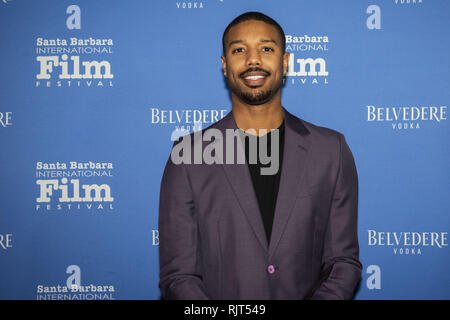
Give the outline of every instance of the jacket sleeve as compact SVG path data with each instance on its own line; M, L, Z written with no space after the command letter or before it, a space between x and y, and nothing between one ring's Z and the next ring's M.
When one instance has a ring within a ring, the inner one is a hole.
M362 266L359 260L359 247L357 233L358 191L358 178L355 163L351 152L345 140L344 136L339 134L340 148L340 154L339 158L340 164L333 197L324 242L320 280L317 284L315 289L313 289L311 299L315 300L330 299L352 299L361 276Z
M195 204L191 188L186 171L185 164L174 164L170 157L165 168L161 184L159 210L159 248L160 280L159 285L163 299L190 300L198 300L209 299L204 291L202 280L202 275L199 267L197 233L197 224L194 215Z

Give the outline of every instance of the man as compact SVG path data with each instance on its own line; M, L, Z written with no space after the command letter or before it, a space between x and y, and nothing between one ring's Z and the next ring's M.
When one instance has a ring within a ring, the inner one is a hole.
M223 71L231 90L232 112L202 132L185 136L186 140L175 145L165 169L161 185L159 226L160 248L160 288L165 299L351 299L360 278L362 266L358 260L357 219L358 182L354 160L342 134L332 130L313 125L290 114L281 104L281 84L288 67L289 54L285 52L284 33L281 27L268 16L255 12L248 12L236 18L226 29L223 36ZM208 130L224 134L213 142L230 142L230 136L225 131L230 129L239 130L240 134L235 149L215 149L215 155L236 160L232 164L221 161L205 163L191 162L192 154L183 148L184 161L174 161L182 144L196 148L195 144L200 142L203 149L206 141L212 140ZM259 152L254 162L255 153L248 142L252 137L258 140L259 151L267 143L276 171L264 175L262 169L267 169L267 161L263 161L263 153ZM239 151L245 150L245 163L238 163Z

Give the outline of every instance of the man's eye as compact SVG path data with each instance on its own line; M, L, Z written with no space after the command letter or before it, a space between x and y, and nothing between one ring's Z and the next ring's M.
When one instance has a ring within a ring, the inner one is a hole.
M242 48L237 48L233 50L232 49L232 53L239 53L244 51L244 49Z
M274 51L274 49L270 47L264 47L263 46L262 51L266 52L270 52Z

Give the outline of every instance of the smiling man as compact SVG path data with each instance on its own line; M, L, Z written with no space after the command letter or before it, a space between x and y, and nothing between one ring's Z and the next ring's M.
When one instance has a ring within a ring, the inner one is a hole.
M169 158L162 178L159 215L160 271L160 287L164 299L351 299L361 276L362 266L358 259L359 251L357 236L358 179L353 157L343 135L333 130L313 125L290 114L281 104L281 84L288 67L289 54L285 52L285 35L277 22L262 13L247 12L234 19L225 30L222 39L223 48L222 67L231 91L232 111L222 119L200 132L185 136L183 141L195 147L198 141L203 149L213 149L219 160L208 164L188 161L176 164ZM274 173L266 174L262 169L268 166L268 159L278 162ZM233 159L245 157L244 163L220 161L220 156ZM221 135L214 134L214 148L204 142L212 140L212 131ZM191 154L184 149L182 153L190 158ZM224 141L227 148L219 150ZM229 148L228 143L238 141ZM250 141L257 141L256 148ZM231 136L228 130L234 130Z

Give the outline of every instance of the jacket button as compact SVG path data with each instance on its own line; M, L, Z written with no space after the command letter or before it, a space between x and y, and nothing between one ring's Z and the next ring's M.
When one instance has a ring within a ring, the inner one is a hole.
M274 266L273 265L269 265L267 268L267 272L270 274L274 274L275 270Z

